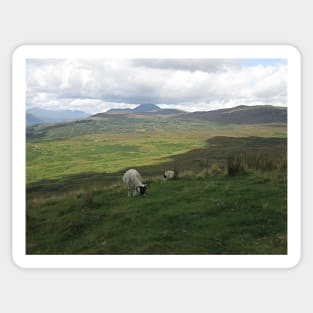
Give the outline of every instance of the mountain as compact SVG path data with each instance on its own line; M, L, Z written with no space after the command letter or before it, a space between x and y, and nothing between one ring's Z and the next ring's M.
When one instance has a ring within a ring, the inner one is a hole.
M152 104L142 104L138 106L132 110L135 113L140 113L155 112L161 110L161 108L156 105Z
M97 114L92 117L109 118L113 116L123 119L130 118L132 114L153 116L154 115L175 115L175 118L183 121L192 120L198 120L219 123L246 124L282 123L287 123L287 107L278 107L269 105L247 106L243 105L231 108L206 111L186 112L175 109L162 109L155 105L149 104L143 104L133 109L113 109L107 112Z
M89 114L85 112L76 110L77 111L67 110L49 110L38 108L32 108L28 110L27 109L26 115L27 113L26 120L28 125L30 124L48 122L58 122L74 120L81 119L89 116Z
M133 109L128 108L120 109L111 109L104 113L99 113L94 116L101 117L99 116L106 117L108 112L108 114L114 113L118 113L120 114L125 113L154 114L169 115L186 113L184 111L175 109L162 109L158 106L153 104L142 104Z
M149 113L160 115L174 115L186 113L186 112L181 110L175 109L160 109L160 110L152 112Z
M222 109L211 111L200 111L178 115L184 119L194 119L220 123L250 124L275 123L287 123L287 108L283 107L277 107L269 105L249 106L245 106L241 105L236 107L226 109Z
M250 107L244 106L237 107L212 111L173 114L172 109L160 109L159 111L147 113L125 113L115 114L103 112L80 120L68 121L51 124L34 124L27 128L27 140L34 141L49 139L66 138L88 134L112 133L119 134L126 134L133 131L143 133L147 131L160 130L173 131L177 130L202 129L206 131L209 129L224 129L226 124L240 124L235 129L241 133L241 125L255 124L255 127L242 127L242 134L248 134L250 128L255 136L257 134L258 124L264 124L269 123L269 129L273 129L277 128L277 134L285 134L287 123L287 108L283 107L263 106L254 106ZM168 114L161 115L164 110Z
M118 108L116 109L111 109L106 112L107 113L131 113L133 110L129 108Z
M108 113L146 113L155 112L161 110L161 108L156 105L152 104L143 104L139 105L133 109L128 108L116 109L111 109L106 112Z
M29 113L26 113L26 124L29 125L38 123L42 123L43 121L35 116Z

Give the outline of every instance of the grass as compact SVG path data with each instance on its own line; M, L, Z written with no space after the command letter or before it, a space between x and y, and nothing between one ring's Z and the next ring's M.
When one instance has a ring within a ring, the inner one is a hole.
M282 125L219 125L214 123L173 121L165 118L160 121L153 121L147 118L143 119L131 119L117 122L115 118L102 121L87 121L83 123L72 122L46 126L38 125L28 128L27 153L27 183L31 183L46 179L62 179L66 176L78 174L84 172L105 173L112 173L122 171L126 168L133 167L149 166L159 164L165 164L175 156L199 148L205 148L209 145L214 148L215 143L207 141L217 136L227 137L232 136L240 137L255 136L266 138L273 137L281 139L286 138L286 127Z
M109 119L31 126L27 131L27 203L26 208L27 254L287 254L287 152L286 125L231 125L189 121L177 121L164 118L155 120L145 117L126 120ZM145 197L127 197L127 191L120 181L126 168L137 168L144 178L152 183L149 192ZM179 179L166 182L161 179L165 169L178 169ZM227 175L229 168L228 160L233 159L239 160L243 170L239 170L233 175Z
M27 253L34 254L285 254L287 250L286 207L286 184L275 182L262 174L251 173L230 178L224 175L201 177L185 176L177 180L165 182L160 180L153 180L148 196L128 198L126 189L122 186L118 185L100 189L93 189L55 195L51 193L50 197L28 198L27 224Z
M185 152L193 148L200 147L205 145L205 139L195 141L191 133L179 134L183 136L178 143L173 142L173 137L168 133L154 134L129 134L125 135L117 134L108 134L86 135L69 139L61 140L45 141L38 143L28 143L27 148L27 182L33 182L41 179L60 178L67 175L79 173L87 171L100 173L105 172L109 173L119 171L133 164L137 166L150 165L160 163L160 159L165 158L172 154L176 154Z
M187 132L197 132L201 131L212 132L214 137L217 133L225 132L225 135L235 132L237 135L250 133L254 133L260 136L272 136L274 131L276 137L286 137L286 125L282 124L246 125L230 124L222 124L197 120L184 120L170 116L172 117L142 116L143 115L125 118L121 117L111 117L98 119L96 118L90 118L78 121L50 124L38 124L27 127L27 138L28 142L36 142L45 140L66 139L87 135L102 134L119 134L123 135L131 133L141 134L167 132L173 133L182 131Z

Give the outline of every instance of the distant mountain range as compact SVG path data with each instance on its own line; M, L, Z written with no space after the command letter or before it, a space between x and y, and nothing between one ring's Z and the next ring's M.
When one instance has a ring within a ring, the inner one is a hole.
M39 123L42 123L43 121L37 117L32 114L27 112L26 115L26 123L27 125Z
M106 112L96 114L91 116L91 118L106 118L117 117L121 119L125 118L129 118L134 115L141 116L173 116L177 119L184 121L193 120L198 120L219 123L248 124L281 123L287 123L287 107L277 107L269 105L249 106L243 106L243 105L231 108L208 111L187 112L175 109L162 109L156 105L152 104L142 104L133 109L128 108L124 109L112 109ZM27 126L38 123L57 122L72 121L79 120L88 117L88 113L81 111L72 111L68 110L56 111L35 108L27 110L26 117Z
M60 110L56 111L52 110L48 110L39 108L33 108L26 111L26 124L29 125L39 123L60 122L75 120L81 119L89 116L90 114L87 113L82 111L74 110L76 111L68 110Z
M95 114L94 117L109 117L113 115L125 118L133 114L148 115L173 115L182 120L199 120L211 122L222 123L247 124L278 123L287 123L287 107L278 107L269 105L247 106L243 105L231 108L208 111L187 112L174 109L162 109L156 105L150 104L143 104L133 109L112 109L107 112Z

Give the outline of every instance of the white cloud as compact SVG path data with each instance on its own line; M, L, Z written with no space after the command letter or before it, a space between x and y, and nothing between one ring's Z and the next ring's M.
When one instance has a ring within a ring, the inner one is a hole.
M86 60L73 59L59 60L30 59L27 63L27 107L45 107L51 109L77 109L92 113L105 111L111 108L133 107L141 103L153 103L165 107L180 108L188 111L199 110L207 110L240 105L268 104L277 105L286 105L287 91L287 65L281 62L276 64L249 66L241 66L239 60L212 60L208 59L200 60L123 60L119 59L111 60L106 59Z
M133 63L137 66L152 68L165 69L177 70L198 71L215 72L232 68L239 68L240 64L239 60L233 59L135 59Z

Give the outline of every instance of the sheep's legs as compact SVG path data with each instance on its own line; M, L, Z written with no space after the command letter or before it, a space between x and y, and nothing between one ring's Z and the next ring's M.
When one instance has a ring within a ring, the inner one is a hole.
M132 188L128 188L128 194L129 198L131 196L137 196L137 192L136 189L132 190L130 189Z
M137 194L136 190L131 190L131 188L128 188L128 194L129 198L131 196L136 196Z

